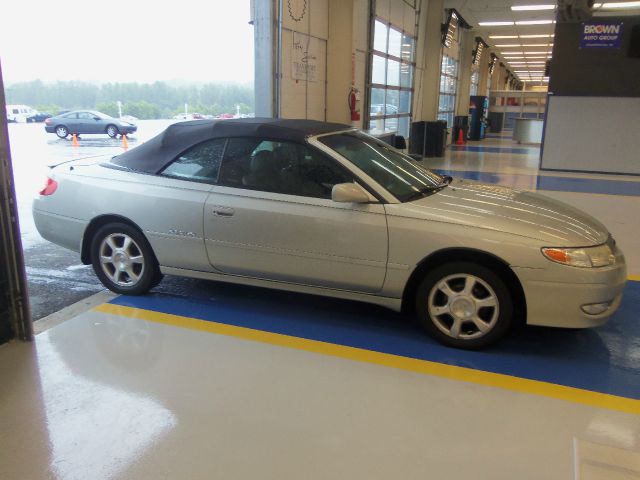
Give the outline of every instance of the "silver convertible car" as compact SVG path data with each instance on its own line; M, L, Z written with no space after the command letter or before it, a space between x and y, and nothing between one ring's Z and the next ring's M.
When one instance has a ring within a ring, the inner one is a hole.
M496 341L515 323L574 328L601 326L619 306L626 278L625 258L606 228L595 219L577 209L538 194L440 176L390 146L349 126L304 120L246 119L175 123L153 139L119 156L76 160L52 168L46 185L34 201L33 212L38 230L44 238L80 253L83 263L90 264L106 287L120 294L141 295L159 283L164 273L364 301L415 313L428 332L443 343L460 348L479 348Z

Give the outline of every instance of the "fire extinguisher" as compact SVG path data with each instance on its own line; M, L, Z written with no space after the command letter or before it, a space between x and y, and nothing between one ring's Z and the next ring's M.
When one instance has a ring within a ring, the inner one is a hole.
M360 95L359 90L353 86L352 86L349 93L348 98L348 103L352 121L360 121L360 108L359 110Z

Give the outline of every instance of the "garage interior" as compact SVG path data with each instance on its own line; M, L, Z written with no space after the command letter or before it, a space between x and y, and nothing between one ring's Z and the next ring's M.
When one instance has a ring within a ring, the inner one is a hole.
M626 55L627 48L593 51L569 43L583 19L561 19L553 9L514 10L510 7L547 3L498 0L254 0L250 18L255 34L256 116L312 119L353 125L381 138L407 137L408 152L419 154L423 165L440 173L543 194L584 210L605 223L626 255L629 276L620 308L604 327L581 330L530 327L515 329L503 341L487 350L467 351L444 347L424 334L412 318L374 305L245 286L171 278L144 297L118 296L102 292L36 322L31 322L6 120L0 117L0 286L0 370L3 383L0 392L0 462L6 479L295 478L449 478L626 480L640 478L640 329L637 312L640 301L640 167L631 133L637 126L639 60ZM417 122L447 121L442 156L426 156L415 139ZM634 32L640 24L640 4L625 9L604 7L597 14ZM479 97L486 97L490 125L479 140L471 139L470 113ZM526 121L545 125L538 142L514 141L514 132ZM456 29L450 29L452 12L457 19ZM0 103L5 104L0 75Z

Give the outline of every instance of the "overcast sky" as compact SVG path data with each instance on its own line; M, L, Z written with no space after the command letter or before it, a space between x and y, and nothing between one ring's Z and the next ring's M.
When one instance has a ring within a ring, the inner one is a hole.
M186 0L172 1L128 0L124 2L98 2L94 0L66 0L62 2L35 0L7 0L3 5L2 26L0 30L0 57L5 84L36 79L45 81L66 80L79 80L103 82L127 81L148 82L159 80L180 80L200 82L226 82L253 83L253 28L249 23L249 0Z

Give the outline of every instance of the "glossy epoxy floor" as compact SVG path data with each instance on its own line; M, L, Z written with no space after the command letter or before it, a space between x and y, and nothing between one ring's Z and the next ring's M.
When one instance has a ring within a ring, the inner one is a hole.
M628 479L640 477L640 330L636 308L640 305L640 284L630 281L620 313L604 329L575 332L531 328L516 334L491 352L461 352L441 347L419 334L414 323L381 309L347 302L214 284L194 297L184 297L165 293L139 298L121 297L39 334L35 343L0 346L0 461L4 478L13 479L300 478ZM491 147L494 151L453 150L433 168L491 176L507 186L536 175L535 151L519 152L507 139L491 138L476 145ZM544 190L545 194L573 202L604 220L626 252L632 274L639 274L638 224L627 213L638 206L638 195ZM637 182L632 178L567 175L589 181ZM588 190L605 188L588 182ZM539 176L565 177L546 172Z

